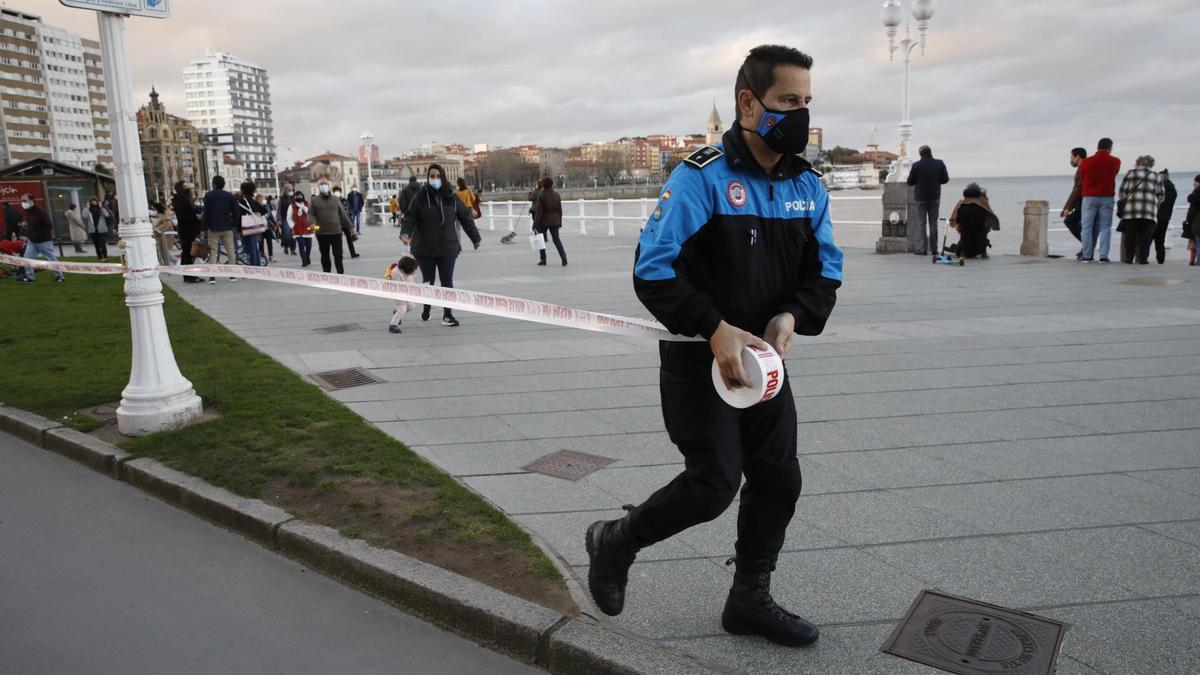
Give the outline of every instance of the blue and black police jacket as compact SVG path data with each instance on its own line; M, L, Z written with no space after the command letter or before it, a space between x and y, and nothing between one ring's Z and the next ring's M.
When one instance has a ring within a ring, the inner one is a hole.
M836 301L836 292L842 281L843 253L834 242L828 194L809 163L796 155L785 155L770 173L763 170L751 155L736 124L724 135L722 146L699 149L673 171L665 185L656 208L640 237L634 271L634 285L638 298L667 329L676 334L710 338L722 320L761 337L772 317L787 311L795 317L795 332L804 335L820 335Z

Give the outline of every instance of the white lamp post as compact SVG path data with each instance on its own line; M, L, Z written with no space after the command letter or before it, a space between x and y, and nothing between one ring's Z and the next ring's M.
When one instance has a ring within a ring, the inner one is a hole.
M166 327L162 306L164 301L144 184L144 171L137 131L135 109L132 102L132 83L125 42L124 15L99 11L98 21L108 98L117 192L123 201L120 230L127 269L125 276L126 303L130 312L132 341L132 364L129 384L125 387L117 412L118 428L124 435L137 436L183 427L201 414L201 401L177 366Z
M366 131L359 137L363 142L365 149L367 169L367 185L366 198L369 200L373 199L374 194L372 180L372 149L371 145L373 140L373 136L370 131Z
M910 118L910 98L909 91L911 54L914 48L919 45L924 53L929 22L935 11L935 0L910 0L910 11L916 22L919 36L915 38L911 35L911 25L904 15L901 0L885 0L881 12L881 18L889 43L889 55L892 60L898 48L904 52L904 64L902 118L899 125L900 145L899 158L893 166L887 178L888 183L906 180L912 161L908 156L908 143L912 135L912 124ZM898 29L903 20L904 26L904 36L897 42Z

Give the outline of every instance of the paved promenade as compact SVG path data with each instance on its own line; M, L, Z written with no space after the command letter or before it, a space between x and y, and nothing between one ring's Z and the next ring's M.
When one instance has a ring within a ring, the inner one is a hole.
M641 553L633 569L622 627L746 671L792 673L903 673L929 670L877 652L920 589L934 588L1070 622L1059 663L1059 673L1192 673L1200 662L1200 269L1187 267L1177 246L1165 266L1102 265L1002 256L961 268L930 265L928 258L847 250L846 282L826 335L796 341L788 362L798 413L804 490L774 579L777 599L820 624L824 635L815 649L790 650L721 632L719 615L730 580L736 511ZM360 366L387 382L331 394L367 419L471 486L542 538L584 579L583 529L595 519L617 517L622 504L639 501L680 471L683 462L664 432L657 392L657 358L654 343L460 313L456 330L408 318L401 336L386 333L390 302L259 282L182 287L185 298L300 374ZM499 232L485 232L484 248L460 256L456 282L462 287L645 317L630 285L634 229L613 238L564 234L572 265L537 267L521 236L513 246L498 245ZM525 471L520 467L561 448L600 455L616 461L576 483ZM364 228L360 259L346 262L350 273L379 277L398 250L394 228ZM327 336L313 329L355 323L362 329Z

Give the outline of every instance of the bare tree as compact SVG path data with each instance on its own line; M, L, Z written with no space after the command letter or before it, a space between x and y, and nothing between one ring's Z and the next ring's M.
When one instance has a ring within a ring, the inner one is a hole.
M630 167L629 157L626 154L615 150L607 150L600 153L598 164L598 169L600 174L605 180L606 184L612 185L620 178L627 175Z

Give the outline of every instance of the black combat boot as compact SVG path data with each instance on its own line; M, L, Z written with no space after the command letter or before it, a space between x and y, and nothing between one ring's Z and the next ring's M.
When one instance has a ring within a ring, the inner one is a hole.
M729 562L736 562L736 570L733 584L722 615L722 626L727 632L737 635L760 635L778 644L797 647L810 645L818 639L819 632L816 626L778 606L770 594L770 575L775 568L774 559L748 559L738 556Z
M619 615L623 610L628 571L635 559L638 550L629 531L629 515L619 520L594 522L587 530L585 544L589 559L588 582L592 597L599 609L609 616Z

